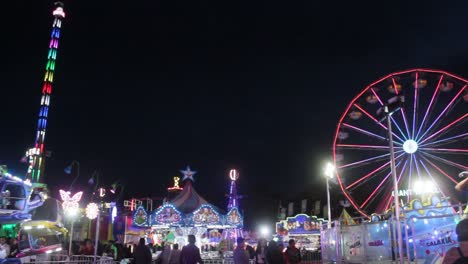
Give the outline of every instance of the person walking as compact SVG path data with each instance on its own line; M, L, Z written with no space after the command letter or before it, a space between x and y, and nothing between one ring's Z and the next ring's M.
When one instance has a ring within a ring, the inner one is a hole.
M277 243L273 240L269 242L267 249L267 253L266 255L268 264L284 264L284 260L282 250L279 248Z
M176 242L173 246L170 256L169 260L169 264L180 264L180 260L181 252L179 249L179 246Z
M188 235L188 240L189 244L183 247L181 252L180 255L180 263L183 264L197 264L195 263L203 264L203 260L201 259L200 250L195 244L196 240L195 236L193 235Z
M267 263L266 258L267 247L267 243L265 239L260 239L258 242L257 247L255 253L255 263L258 264L265 264Z
M233 256L234 264L249 264L249 253L245 248L244 238L240 237L238 238L237 239L237 244L236 248L233 253Z
M134 252L134 264L151 264L152 260L152 255L150 250L145 244L145 240L144 238L140 238L139 243Z
M301 261L301 255L300 250L295 247L295 243L294 239L290 239L288 243L288 246L285 252L285 256L286 264L299 264Z

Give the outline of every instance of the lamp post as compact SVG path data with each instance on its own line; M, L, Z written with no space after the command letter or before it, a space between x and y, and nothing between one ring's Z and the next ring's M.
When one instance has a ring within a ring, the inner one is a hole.
M71 223L71 225L69 237L69 255L71 255L72 244L74 225L75 218L76 216L79 212L79 202L81 199L83 192L78 192L72 196L70 192L65 192L67 191L60 190L60 194L63 202L62 201L62 206L67 216L70 217Z
M386 119L388 132L390 155L390 162L391 170L393 181L394 188L393 193L394 199L396 228L397 230L397 240L399 255L399 263L403 264L403 243L401 226L400 219L399 193L398 188L398 182L395 163L395 159L393 139L392 128L391 115L402 108L404 101L404 96L397 96L388 100L388 104L384 105L376 114L380 115L383 109L384 114L380 121L380 122ZM404 150L408 153L412 153L415 151L411 152Z
M328 228L331 228L331 207L330 196L329 179L332 179L334 175L335 169L334 165L332 163L328 162L325 168L325 173L324 173L326 180L327 196L327 200L328 218Z

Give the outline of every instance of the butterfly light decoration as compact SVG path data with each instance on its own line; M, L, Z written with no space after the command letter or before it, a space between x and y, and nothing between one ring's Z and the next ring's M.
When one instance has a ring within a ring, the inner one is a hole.
M76 213L78 211L79 207L79 202L81 199L83 193L82 191L75 193L72 197L70 192L66 191L60 190L60 195L63 202L62 204L63 208L66 212Z

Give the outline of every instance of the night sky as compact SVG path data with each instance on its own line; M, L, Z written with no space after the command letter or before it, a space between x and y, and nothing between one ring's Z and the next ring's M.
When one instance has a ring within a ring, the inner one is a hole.
M251 222L262 221L270 211L260 204L274 205L274 199L304 191L319 192L325 188L321 175L323 163L330 158L333 134L340 116L351 99L369 83L391 72L417 67L442 69L468 78L467 1L451 1L449 5L436 1L393 1L386 3L379 1L197 1L96 1L65 1L66 18L63 26L45 145L54 153L47 162L46 181L54 190L59 187L67 188L71 178L62 171L73 159L81 163L80 184L85 184L93 171L98 170L105 184L110 184L117 179L125 180L127 196L162 196L165 189L187 164L197 171L195 187L206 199L225 208L229 168L240 170L239 191L248 196L242 203ZM19 162L25 150L33 145L48 43L52 21L52 1L9 1L1 4L2 60L0 66L1 94L0 164L5 164L17 174L24 174L27 166Z

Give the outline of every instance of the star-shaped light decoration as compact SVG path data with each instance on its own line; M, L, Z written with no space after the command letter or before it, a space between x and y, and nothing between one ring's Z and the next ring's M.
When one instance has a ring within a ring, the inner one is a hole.
M187 180L185 179L190 179L193 183L194 179L193 176L194 175L198 172L194 171L191 171L189 166L187 166L185 170L180 170L180 171L184 176L182 180L183 181Z

